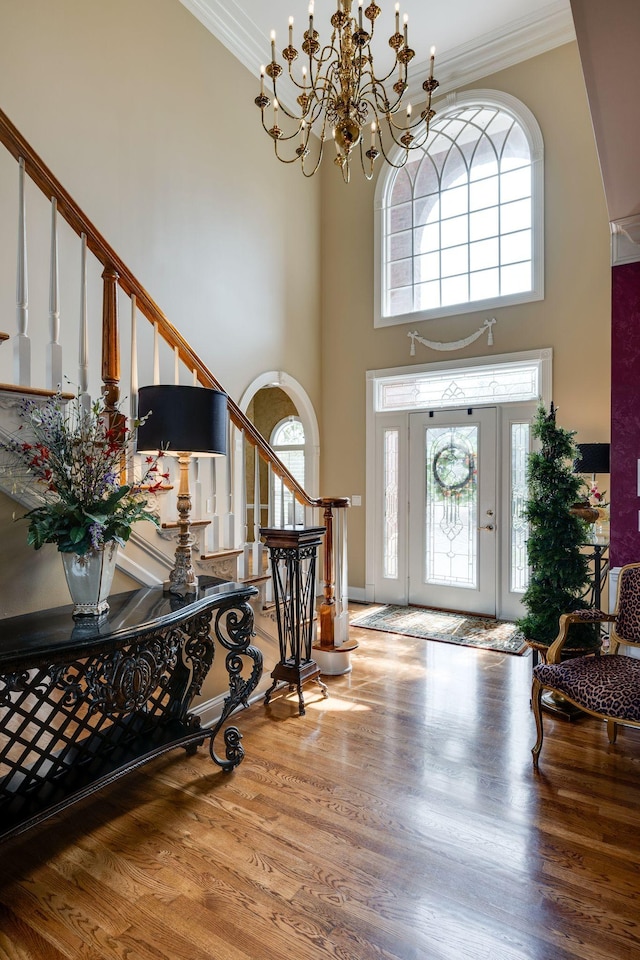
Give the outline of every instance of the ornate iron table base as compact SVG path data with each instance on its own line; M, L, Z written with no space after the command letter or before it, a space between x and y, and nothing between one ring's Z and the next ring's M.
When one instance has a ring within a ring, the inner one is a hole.
M169 597L158 587L110 597L110 616L73 624L68 607L4 620L0 642L0 840L18 834L168 750L181 746L192 752L208 740L211 758L227 773L238 765L244 756L239 729L230 725L223 731L224 757L219 756L213 744L233 710L247 702L262 673L262 653L249 643L253 633L253 615L248 599L257 593L256 588L229 584L211 586L202 577L199 593L189 598ZM214 660L215 640L225 650L229 689L219 720L210 727L200 727L200 717L189 711Z

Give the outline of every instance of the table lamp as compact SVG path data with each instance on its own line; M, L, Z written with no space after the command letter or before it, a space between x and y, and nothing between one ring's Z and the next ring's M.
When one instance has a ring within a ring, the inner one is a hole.
M592 474L592 482L595 482L596 474L610 474L610 443L585 443L576 445L580 456L575 460L574 469L574 473Z
M193 538L190 533L191 499L189 485L190 456L214 456L227 455L227 395L220 391L203 387L161 384L141 387L138 394L138 416L142 421L137 430L137 453L156 453L161 450L165 455L178 457L180 471L179 489L177 499L179 533L174 565L164 587L166 592L182 596L197 592L197 579L192 566L192 550Z

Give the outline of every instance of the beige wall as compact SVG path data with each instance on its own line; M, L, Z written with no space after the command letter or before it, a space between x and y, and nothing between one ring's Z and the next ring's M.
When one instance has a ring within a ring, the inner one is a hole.
M317 409L320 401L319 177L310 181L275 160L271 142L262 131L255 105L256 81L178 0L0 0L0 105L236 401L256 376L267 370L283 370L301 383ZM15 297L17 166L0 146L0 329L13 332ZM47 231L42 239L29 237L30 321L47 323ZM17 579L9 552L0 549L0 593L20 592L28 569L22 565ZM51 598L44 554L37 559L39 576L28 584L47 606ZM63 280L61 319L78 312L78 287L68 294ZM79 255L63 228L60 259L75 264ZM32 190L27 197L30 224L45 202ZM92 341L91 360L94 370L99 362L99 343ZM0 537L8 538L6 511L0 517ZM142 383L150 376L148 355L140 375ZM99 325L99 303L91 318Z
M178 0L108 0L0 0L0 86L2 107L179 329L183 332L230 393L237 399L257 375L267 369L282 369L297 377L316 405L319 399L318 219L320 186L277 162L254 103L256 81ZM14 315L13 283L7 293L7 313ZM8 254L15 276L15 247ZM77 309L75 303L62 305L62 310Z
M477 330L487 315L496 317L493 348L488 348L484 337L465 349L445 355L447 360L547 347L553 347L553 393L562 426L579 431L577 441L609 440L610 376L610 284L608 219L576 44L570 44L479 81L470 87L497 89L518 97L534 114L542 130L545 147L545 300L497 310L373 330L374 183L366 183L356 170L351 185L345 186L333 164L323 169L322 242L323 290L322 488L324 495L363 495L363 507L349 510L349 581L354 586L365 586L365 374L367 370L440 361L444 355L417 345L415 359L409 356L408 330L418 329L421 335L440 342L460 339Z

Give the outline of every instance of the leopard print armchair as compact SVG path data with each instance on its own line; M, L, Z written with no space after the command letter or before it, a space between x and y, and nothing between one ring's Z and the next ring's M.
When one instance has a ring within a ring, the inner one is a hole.
M617 653L621 644L640 647L640 562L622 567L619 575L617 600L615 614L609 615L597 610L576 611L560 617L558 636L549 649L546 662L536 666L533 671L532 704L536 723L537 741L532 750L534 768L538 770L538 761L543 741L542 693L547 690L557 693L584 711L606 721L609 740L612 745L616 740L618 724L640 726L640 659ZM561 656L570 624L580 622L612 622L609 652L562 661Z

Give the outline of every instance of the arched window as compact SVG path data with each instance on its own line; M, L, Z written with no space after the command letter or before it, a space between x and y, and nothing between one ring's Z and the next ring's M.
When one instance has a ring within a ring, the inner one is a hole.
M303 424L298 418L288 417L274 426L269 443L281 460L301 486L305 487L305 437ZM292 494L276 474L271 474L270 505L271 525L279 527L304 523L304 507L296 501Z
M530 111L513 97L491 91L474 91L453 97L437 113L423 148L414 151L406 165L398 170L391 167L380 177L377 190L376 327L543 299L543 145L539 127Z

